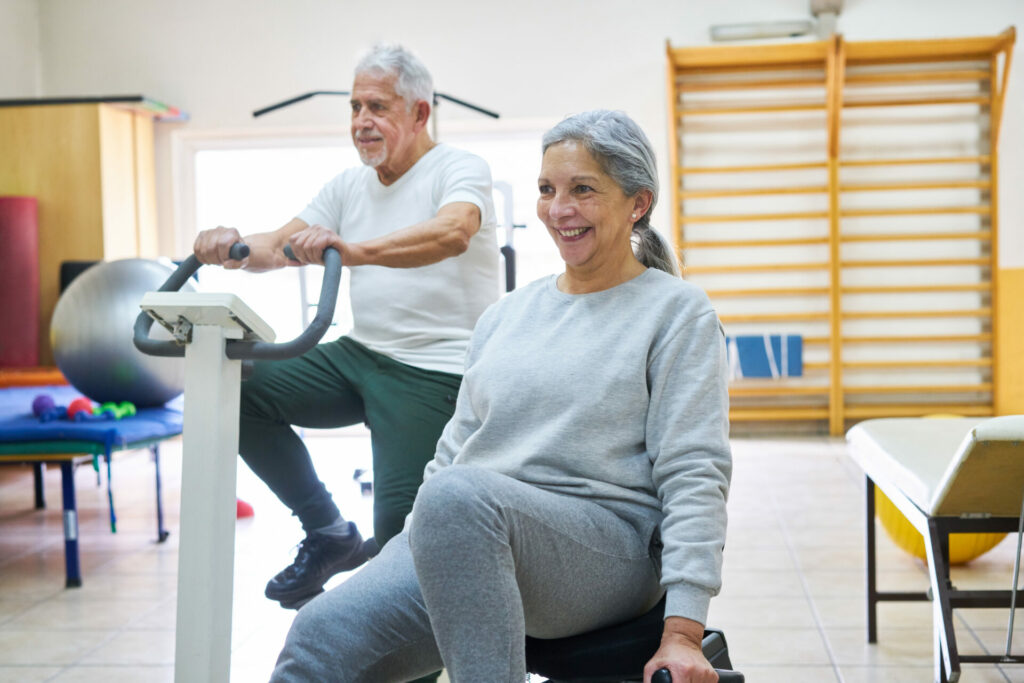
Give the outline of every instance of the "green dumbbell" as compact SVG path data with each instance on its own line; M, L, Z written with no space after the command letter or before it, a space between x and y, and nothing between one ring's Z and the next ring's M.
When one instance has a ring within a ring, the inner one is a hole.
M121 419L125 417L134 416L136 413L136 407L130 402L123 402L120 404L113 402L107 402L94 407L93 414L98 415L106 413L110 415L113 419Z

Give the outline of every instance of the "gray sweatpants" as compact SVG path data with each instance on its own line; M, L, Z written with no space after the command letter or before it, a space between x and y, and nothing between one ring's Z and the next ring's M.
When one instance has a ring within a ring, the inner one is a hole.
M637 616L652 607L662 595L656 563L650 552L650 539L640 537L631 525L590 500L548 492L498 473L476 467L452 465L436 473L419 489L410 526L386 545L378 556L343 584L311 601L297 613L271 681L327 681L383 683L408 681L445 667L453 683L522 683L525 678L524 637L557 638L584 632Z

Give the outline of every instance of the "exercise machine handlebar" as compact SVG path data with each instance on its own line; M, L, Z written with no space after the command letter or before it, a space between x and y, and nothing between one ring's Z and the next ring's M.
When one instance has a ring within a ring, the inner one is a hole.
M313 348L325 334L332 321L340 285L341 258L336 249L328 247L324 252L324 275L316 315L307 328L293 340L280 343L234 340L227 341L225 351L227 357L234 360L262 359L279 360L298 356ZM145 310L137 317L134 328L134 344L138 350L149 355L168 357L182 357L186 354L184 345L175 340L160 341L149 338L149 331L154 321ZM194 255L190 255L157 291L177 291L202 265ZM248 257L249 247L242 243L235 243L229 253L230 258L238 260ZM290 248L286 247L285 254L291 259Z
M717 669L715 670L719 677L719 683L744 683L745 679L744 675L738 671ZM652 676L651 683L672 683L673 679L669 670L664 668L656 671Z
M350 91L330 90L317 90L308 92L256 110L252 112L252 117L259 117L282 108L293 105L319 95L345 96L350 95ZM454 103L492 118L501 118L498 113L447 94L435 91L433 101L435 107L441 99Z

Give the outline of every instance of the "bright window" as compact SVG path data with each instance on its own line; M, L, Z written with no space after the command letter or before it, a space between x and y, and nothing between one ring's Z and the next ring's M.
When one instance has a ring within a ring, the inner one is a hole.
M194 174L195 232L220 225L235 227L244 235L272 230L285 224L306 206L324 184L342 170L360 163L356 151L346 142L309 144L298 138L293 144L261 147L259 140L243 147L212 142L195 152ZM445 142L477 154L489 162L496 185L512 187L511 213L506 208L506 195L495 191L499 243L505 244L508 219L527 228L514 230L518 286L561 269L562 263L555 248L535 213L536 180L540 165L540 130L513 134L469 134L445 137ZM236 292L275 329L279 341L291 339L303 329L302 301L315 306L323 269L309 267L255 274L211 268L199 271L203 289ZM351 329L351 314L346 295L342 295L336 309L334 330L327 338L337 337ZM342 292L348 291L343 273ZM304 276L306 292L302 294Z

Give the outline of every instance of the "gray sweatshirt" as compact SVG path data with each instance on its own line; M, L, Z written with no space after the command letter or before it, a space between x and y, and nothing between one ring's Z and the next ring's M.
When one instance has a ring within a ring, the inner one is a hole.
M434 460L427 464L425 478L450 463L485 467L546 490L596 501L633 525L645 539L660 527L662 542L662 583L667 592L666 616L683 616L705 624L709 601L720 589L722 552L726 529L726 500L731 472L731 455L728 440L725 341L716 315L702 289L661 271L649 269L632 280L600 292L572 296L556 289L556 276L542 278L510 294L486 310L474 329L454 416L443 431Z

